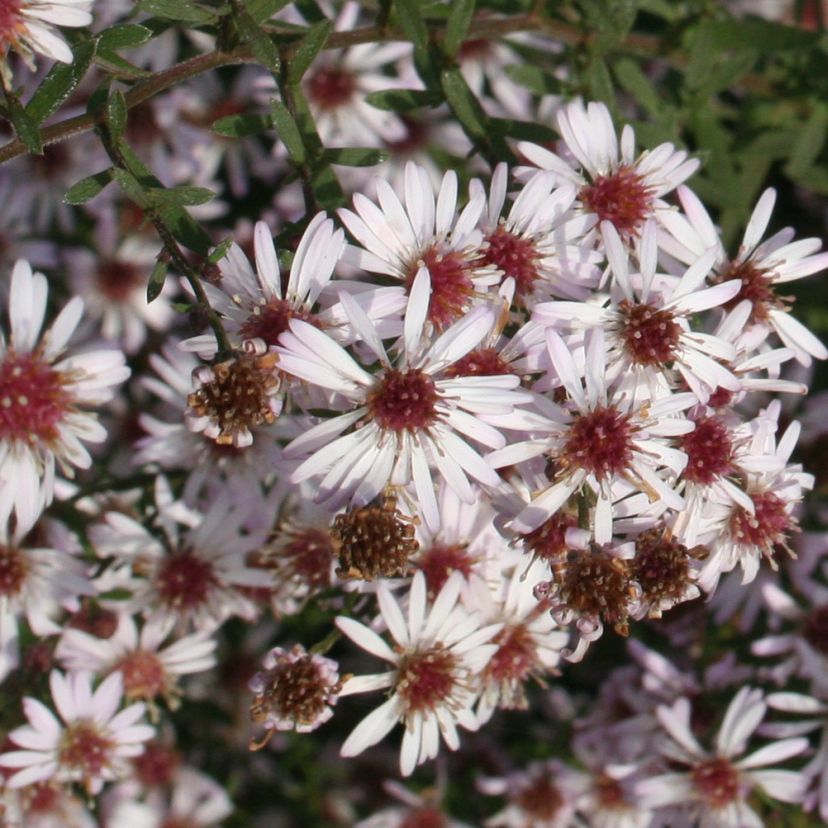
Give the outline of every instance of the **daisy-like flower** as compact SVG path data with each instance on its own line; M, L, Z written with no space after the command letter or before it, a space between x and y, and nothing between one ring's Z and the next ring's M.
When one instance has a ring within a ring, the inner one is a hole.
M550 172L536 172L522 187L512 204L506 217L500 217L506 200L508 179L507 164L501 163L496 167L492 177L487 206L482 218L484 244L481 253L482 261L492 265L515 282L515 302L528 307L552 296L583 300L589 296L589 288L597 285L600 275L598 268L602 256L583 243L583 238L596 222L593 216L574 216L572 209L577 190L569 183L558 185L556 177ZM476 188L483 185L475 181Z
M554 173L560 181L573 184L578 190L578 200L582 210L612 224L622 239L629 243L638 236L648 218L662 219L672 208L661 198L692 175L699 166L699 161L687 158L687 154L667 142L636 157L634 132L631 126L624 125L619 143L609 111L603 103L590 102L586 106L580 99L559 108L555 118L565 145L565 158L535 144L522 142L517 146L524 157L537 167Z
M807 782L802 773L767 767L798 755L807 749L809 742L804 738L783 739L744 756L748 743L766 714L767 706L762 691L746 686L739 691L729 705L711 750L704 749L693 733L691 725L691 704L687 698L680 698L672 706L660 705L655 712L666 734L659 751L673 765L685 766L686 770L660 774L639 782L635 789L645 807L660 808L670 807L676 823L683 816L702 828L762 828L765 824L747 801L752 790L760 789L769 797L785 802L802 803Z
M343 685L340 696L388 688L390 697L357 726L342 746L341 754L346 757L355 756L381 741L399 720L405 724L400 757L402 775L410 775L417 765L437 756L441 734L450 749L455 750L459 747L458 725L475 731L479 725L472 708L477 696L474 682L497 648L490 642L501 627L497 624L482 626L479 613L468 613L458 601L462 580L459 574L450 577L429 609L424 575L418 571L411 582L407 617L385 582L380 582L377 591L382 619L397 644L393 649L373 630L350 618L340 616L336 622L339 629L359 646L391 664L389 672L349 678Z
M61 524L49 522L44 527L48 542L31 548L20 531L11 533L0 525L0 681L19 664L19 619L24 615L31 631L38 636L46 636L61 632L56 620L61 609L78 610L79 597L93 595L95 590L87 574L86 567L78 555L80 547Z
M79 782L90 796L98 794L106 782L124 778L131 772L128 759L141 753L145 742L155 735L154 727L140 723L145 711L144 703L136 703L118 712L123 694L121 673L113 673L93 691L91 674L84 672L64 674L54 669L50 675L50 687L53 700L62 722L43 704L30 696L23 699L23 705L29 724L15 729L9 735L10 740L21 749L0 753L0 767L18 770L6 781L10 787L16 788L53 779L58 782Z
M82 801L63 785L52 781L35 783L21 788L11 788L7 786L0 797L0 813L2 813L4 828L99 828L99 823L92 815Z
M45 275L32 272L30 264L20 259L12 271L9 299L10 336L7 341L0 331L0 505L0 524L4 524L13 511L19 528L25 530L31 527L42 510L52 500L56 460L65 475L73 476L72 466L88 469L93 459L80 441L103 442L107 433L92 413L81 409L103 404L112 398L116 386L130 375L119 350L101 350L62 356L65 348L81 317L84 302L76 296L61 311L50 328L40 336L46 310L48 285Z
M763 241L776 200L776 191L771 188L763 192L751 215L736 256L730 260L723 246L718 231L698 198L689 189L682 187L678 192L686 217L675 211L665 219L665 225L669 235L663 233L659 243L671 255L683 262L690 263L703 252L712 249L716 251L714 270L717 281L740 280L741 288L725 307L734 308L743 300L751 301L752 308L747 327L759 326L768 331L775 331L781 341L795 352L797 361L804 365L810 364L811 358L828 359L828 348L790 313L792 297L777 295L777 286L811 275L828 268L828 252L818 253L823 243L817 238L794 240L795 230L788 226Z
M464 315L476 298L501 281L501 271L481 259L482 232L476 226L485 206L485 194L478 189L457 217L458 181L454 171L446 172L436 197L429 175L424 168L408 162L405 171L402 203L387 181L378 178L376 185L379 206L358 192L354 197L354 212L343 208L338 211L339 217L362 247L346 247L343 260L361 269L389 276L402 281L408 290L413 290L413 284L422 268L428 271L431 285L427 318L436 329L443 329Z
M173 701L179 692L178 680L181 676L206 671L216 664L214 652L217 643L204 633L188 635L167 644L174 623L170 618L149 620L140 631L131 615L120 613L115 630L110 637L100 638L79 629L68 629L62 635L55 652L56 659L66 670L85 671L100 675L118 671L122 674L124 695L127 699L151 702L160 697Z
M165 479L159 476L156 480L157 521L163 534L158 538L138 521L119 512L107 512L102 522L90 527L89 536L99 555L112 558L110 569L105 574L108 581L132 593L127 602L116 602L115 608L128 612L142 612L148 620L165 621L171 618L179 629L190 627L203 634L211 631L229 617L236 615L251 619L256 615L256 607L245 591L262 586L262 572L247 565L246 555L262 546L263 533L245 533L241 528L250 508L240 509L231 503L216 503L202 515L175 501Z
M256 673L249 682L249 687L255 696L250 709L251 720L255 723L264 725L266 733L263 740L251 743L251 748L258 749L265 746L275 731L294 730L302 734L315 730L331 718L342 684L336 662L320 655L306 652L302 645L296 644L289 650L279 647L273 648L266 656L263 662L264 670Z
M737 351L734 345L711 334L692 330L690 321L694 314L724 305L738 293L741 283L735 279L710 287L704 282L714 262L715 253L711 251L701 256L672 285L661 279L656 285L657 233L655 222L648 220L643 229L640 245L639 275L631 273L629 255L612 223L604 222L602 228L614 289L608 303L582 302L550 302L537 305L531 319L541 325L567 326L575 330L602 327L606 336L608 382L614 382L620 378L634 393L660 396L676 385L677 373L703 403L717 387L737 392L741 383L719 362L735 359Z
M430 788L416 794L398 783L386 781L383 786L385 790L401 803L384 809L355 824L353 828L428 828L472 828L466 823L460 822L450 817L440 805L441 790Z
M681 509L684 502L673 486L659 475L658 470L665 467L676 476L686 465L686 455L668 443L666 439L692 431L692 423L677 414L695 403L695 395L688 393L672 394L634 408L629 396L608 388L605 366L604 334L600 327L587 332L585 360L585 385L582 380L570 349L553 329L547 330L547 348L550 359L567 395L563 409L549 403L551 418L545 428L549 435L515 443L488 455L487 460L495 469L547 454L556 466L556 473L552 484L538 494L512 521L513 530L526 534L538 528L585 485L597 495L595 514L595 539L600 545L612 539L613 483L624 482L673 508Z
M9 49L18 53L34 72L34 54L39 53L63 63L71 63L73 59L72 51L64 40L52 30L54 26L78 27L88 26L92 21L91 10L94 0L13 0L4 4L0 18L0 76L6 88L11 88L11 75L7 61Z
M506 438L481 418L481 414L512 415L517 428L521 428L521 412L514 407L532 399L516 389L521 380L515 374L451 378L446 369L473 349L487 334L495 323L492 310L479 306L433 340L424 335L430 288L428 271L422 268L412 287L405 319L401 352L392 362L375 328L356 302L344 293L340 298L352 323L381 366L378 374L369 374L337 343L313 326L300 320L292 320L290 332L283 334L278 352L280 370L335 393L353 407L345 413L325 420L291 442L284 451L287 458L307 457L290 477L294 483L321 477L316 500L336 509L349 502L361 507L377 497L387 484L404 485L413 480L420 508L430 528L437 529L440 519L431 469L432 465L465 502L473 502L475 495L467 476L496 487L500 478L463 437L493 448L503 447Z

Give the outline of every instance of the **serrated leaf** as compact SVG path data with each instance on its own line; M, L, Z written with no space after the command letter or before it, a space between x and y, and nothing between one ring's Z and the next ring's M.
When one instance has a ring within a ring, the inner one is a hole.
M245 7L253 20L257 23L262 23L268 20L275 14L290 3L292 0L246 0Z
M119 90L113 90L110 95L107 103L106 116L106 121L109 131L113 138L118 138L123 134L126 127L128 110L123 93Z
M466 36L475 8L475 0L452 0L443 40L443 51L448 57L452 58L456 55Z
M207 261L212 264L216 264L225 257L233 243L232 237L223 240L212 250L207 258Z
M428 90L390 89L368 93L365 98L366 102L378 109L397 112L407 112L425 107L438 106L442 101L441 95Z
M249 44L255 58L273 74L279 71L280 59L278 49L271 39L243 6L237 3L234 7L235 18L241 35L245 42Z
M162 259L156 261L151 273L147 288L147 303L150 304L160 295L164 287L168 270L168 263Z
M297 125L291 114L282 102L275 100L271 102L271 108L275 130L285 146L293 162L298 165L304 164L307 157L306 149Z
M183 185L166 188L151 188L146 191L152 204L164 206L197 206L208 202L215 197L215 193L207 188Z
M153 32L147 27L133 23L126 23L113 26L105 30L98 35L98 45L105 50L113 50L134 48L143 44L152 38Z
M525 64L509 64L504 67L505 74L512 80L528 89L536 95L560 94L563 88L562 82L552 74L538 67Z
M113 172L112 167L84 178L72 185L65 195L63 201L68 204L75 205L80 205L85 203L99 194L113 179Z
M24 109L16 95L6 91L6 102L9 116L17 136L31 154L43 155L43 147L39 129L37 123Z
M76 88L85 75L95 53L95 43L91 40L84 40L73 47L74 61L70 64L56 63L35 91L26 107L26 112L35 124L39 124L57 110Z
M146 13L170 20L198 25L216 23L219 14L228 10L208 9L188 0L140 0L137 7Z
M363 167L374 166L383 162L389 158L389 152L380 149L365 147L349 147L347 148L326 148L323 152L323 159L328 163L346 166Z
M301 40L288 65L287 80L288 84L296 84L300 82L303 76L324 46L331 32L333 25L331 21L326 20L312 26Z
M229 137L240 138L264 133L273 128L273 120L271 116L251 113L246 113L224 117L217 120L212 124L212 130L218 134Z

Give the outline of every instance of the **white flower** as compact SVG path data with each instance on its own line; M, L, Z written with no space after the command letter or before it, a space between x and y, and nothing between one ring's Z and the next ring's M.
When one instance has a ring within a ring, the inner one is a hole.
M457 603L463 578L457 573L449 579L428 609L425 578L419 571L412 580L406 618L399 603L384 582L379 583L377 593L382 617L396 643L394 650L369 627L347 617L337 617L337 627L359 646L390 664L392 669L384 673L350 678L343 686L340 696L388 688L391 696L359 724L344 743L341 752L344 757L355 756L383 739L399 720L405 724L399 765L403 775L410 775L417 765L437 756L441 734L451 750L459 747L458 725L474 731L479 726L472 707L476 699L475 680L497 648L490 641L500 628L498 624L482 626L478 614L471 614Z
M807 782L801 772L773 769L766 767L801 754L809 745L806 738L785 739L763 747L742 758L751 737L765 716L767 705L760 690L745 686L739 691L728 707L711 751L705 750L693 734L691 726L691 705L687 698L680 698L671 706L658 706L656 714L667 735L659 749L668 762L686 766L688 770L661 774L640 782L636 788L645 807L660 808L670 806L698 821L699 828L763 828L764 823L746 801L750 793L759 787L770 797L786 802L802 803Z
M667 142L636 157L634 132L631 126L625 125L621 133L620 146L609 111L603 103L589 102L586 107L581 100L576 100L558 109L557 125L565 144L566 157L562 157L542 147L526 142L518 144L519 151L534 165L554 173L560 181L574 184L579 189L578 196L583 211L597 216L599 221L609 221L626 242L637 238L647 218L654 217L660 220L672 209L661 198L693 174L699 165L699 160L687 159L687 154Z
M66 670L85 671L100 675L116 671L122 675L125 698L151 701L159 697L173 698L178 691L177 681L180 676L206 671L216 664L214 652L217 643L203 633L187 635L164 645L172 632L174 622L171 618L155 619L145 622L140 632L132 616L122 612L118 617L116 630L108 638L99 638L78 629L68 629L62 635L55 652L56 659Z
M5 87L10 87L11 79L7 61L7 53L10 48L19 54L34 72L34 54L38 53L64 63L71 63L73 59L72 51L63 39L53 31L53 26L81 27L88 26L92 21L91 9L94 0L19 0L19 2L5 4L0 31L0 72Z
M10 336L8 342L0 331L0 503L0 525L14 512L18 527L25 530L31 527L42 510L52 500L56 460L64 474L73 475L72 467L89 468L93 460L80 441L103 442L107 433L93 414L81 409L102 404L112 398L115 387L130 375L122 353L116 349L78 353L60 358L81 317L84 302L78 297L73 298L61 311L50 328L40 337L47 305L48 285L45 275L32 273L29 263L19 260L12 271L9 299Z
M24 698L23 703L29 724L15 729L9 735L10 740L22 749L0 753L0 766L17 770L6 783L15 788L51 779L61 782L77 782L83 784L89 795L97 794L106 782L126 777L131 772L127 758L141 754L144 743L155 735L154 727L139 723L145 711L144 703L136 703L119 712L123 689L121 673L113 673L92 692L91 674L84 672L64 674L54 669L50 675L51 695L62 722L42 703L31 697Z
M788 226L762 241L770 220L776 198L776 191L771 188L765 190L756 205L749 221L736 257L729 259L714 225L700 201L689 189L681 187L678 193L687 218L675 211L666 217L665 224L669 234L662 234L661 245L669 254L689 264L705 251L713 249L716 253L715 272L719 281L740 279L742 287L727 307L734 308L743 300L751 301L752 309L746 334L756 325L768 332L773 329L785 345L794 350L797 361L804 365L810 364L811 358L828 359L828 350L818 338L790 314L789 297L776 295L776 286L814 274L828 267L828 253L818 253L823 244L817 237L794 241L795 231Z
M349 317L381 367L376 376L367 372L338 344L309 323L294 319L277 350L281 370L335 393L353 407L346 413L322 421L291 442L285 449L285 457L298 459L310 454L290 477L295 484L311 478L320 478L317 500L337 509L349 501L362 506L378 496L387 484L404 485L413 480L420 508L430 528L438 528L440 520L431 469L433 465L464 502L473 502L475 496L467 475L485 484L498 485L499 478L464 438L495 448L505 445L503 434L482 420L482 414L513 415L519 428L521 415L515 407L531 398L516 389L520 381L516 375L452 377L446 369L474 348L490 330L495 320L491 309L479 306L432 341L423 336L429 296L429 274L423 267L413 285L406 314L401 354L392 362L376 331L364 313L346 293L340 296Z

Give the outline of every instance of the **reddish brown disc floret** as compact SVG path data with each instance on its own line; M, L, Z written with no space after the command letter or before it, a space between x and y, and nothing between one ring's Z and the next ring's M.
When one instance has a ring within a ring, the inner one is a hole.
M611 406L599 406L589 412L577 415L570 428L560 459L563 464L571 468L582 469L601 479L607 479L623 473L630 467L632 459L632 447L631 440L634 430L629 417Z
M624 299L618 306L623 320L621 331L621 336L626 354L633 364L645 366L665 365L674 359L679 343L679 338L682 330L670 311L659 309L647 304L634 304Z
M631 166L622 166L610 175L600 175L590 184L583 187L580 192L580 199L586 209L598 216L599 221L610 221L621 236L627 238L637 236L643 223L652 211L653 190Z
M451 652L438 645L428 650L407 655L400 660L396 690L403 700L406 713L428 712L440 707L450 698L457 683L456 673L457 659Z
M688 461L683 473L685 480L703 485L709 485L721 477L731 473L734 451L730 433L725 423L720 417L707 416L694 419L696 429L681 437L680 442L681 449L688 455Z
M323 110L327 111L334 110L345 105L351 101L357 89L356 79L353 73L342 67L325 67L310 74L307 80L307 92L309 100Z
M381 429L399 432L404 431L414 432L426 429L435 421L437 414L435 407L438 397L434 381L420 369L409 369L404 371L389 369L384 374L378 384L368 395L367 404L370 415Z

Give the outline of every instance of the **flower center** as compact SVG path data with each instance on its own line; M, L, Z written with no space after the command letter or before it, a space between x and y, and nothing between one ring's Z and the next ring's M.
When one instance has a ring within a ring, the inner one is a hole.
M425 576L429 595L433 597L440 591L453 572L460 571L466 579L470 578L474 565L474 560L468 555L466 544L457 544L451 545L436 543L422 553L416 563L418 568L423 571Z
M437 329L443 329L464 315L475 287L469 274L474 268L474 262L460 252L454 251L443 252L435 245L425 251L409 271L405 287L410 288L422 264L429 270L431 285L428 318Z
M65 387L68 377L55 370L42 359L37 352L19 355L10 349L0 364L0 441L17 441L35 445L39 443L55 443L59 438L58 426L71 410L71 398Z
M327 531L310 527L286 530L287 542L280 546L275 546L265 551L262 563L275 569L283 569L313 591L320 591L331 585L331 562L335 555L331 534Z
M564 803L563 797L551 778L544 775L538 774L521 788L515 798L515 804L529 817L533 820L552 820L560 810Z
M0 596L11 598L19 594L26 579L27 571L27 563L24 554L17 548L0 544Z
M605 176L600 175L590 184L583 187L580 193L580 199L587 210L597 215L600 221L610 221L622 237L630 238L636 236L642 224L652 210L653 191L645 182L643 178L629 166L621 166L612 174Z
M618 306L623 320L621 336L627 355L634 364L646 366L663 365L674 359L679 340L681 329L671 312L658 309L646 304L633 304L624 299Z
M258 338L264 341L267 346L277 346L280 335L289 328L290 319L299 319L319 327L318 323L314 316L306 312L294 308L289 300L274 298L265 303L256 306L240 328L239 333L244 339L253 339Z
M731 472L734 451L729 431L721 418L714 416L694 418L695 429L680 438L681 449L688 455L688 462L683 473L686 480L704 485L708 485Z
M458 683L457 660L453 654L438 644L430 649L405 655L399 663L396 689L403 701L407 714L425 711L432 711L441 706L450 699Z
M85 598L79 610L72 615L68 622L69 627L82 630L97 638L108 639L115 633L118 625L118 615L113 611L105 608Z
M602 809L611 810L626 810L630 808L630 804L625 797L623 789L619 782L606 774L600 774L595 781L595 791L596 797Z
M372 580L378 577L393 577L407 572L410 557L417 552L419 545L414 535L414 526L412 522L403 520L393 498L387 498L385 502L352 509L336 516L330 534L338 556L339 566L335 572L342 577Z
M515 281L515 297L523 297L532 293L535 281L539 278L538 260L540 256L533 241L510 232L502 224L484 238L488 245L483 251L482 257L484 262L495 266L505 273L505 278L512 277Z
M613 407L599 406L593 410L577 416L570 428L561 458L564 465L585 470L600 479L605 479L622 473L628 469L632 459L631 436L634 429L630 422L630 418Z
M771 278L765 272L756 267L752 261L749 259L741 263L732 262L727 265L716 280L722 282L738 278L741 282L741 288L734 298L724 305L725 310L730 310L743 300L748 300L753 304L749 321L751 324L765 322L769 319L771 309L787 309L786 302L775 294Z
M406 131L404 136L394 141L384 141L385 145L392 155L399 159L413 155L429 145L430 131L428 122L416 119L400 112L397 117Z
M14 43L18 40L18 35L23 27L23 21L20 13L23 5L23 0L0 0L0 44L9 43Z
M132 760L135 770L135 774L138 780L147 787L155 787L170 784L181 763L181 756L174 750L161 742L151 741L145 744L144 752Z
M447 828L448 824L444 814L435 808L429 807L423 807L406 815L402 822L398 823L398 828Z
M511 626L505 626L492 641L498 647L485 669L486 675L499 684L507 686L501 688L505 693L501 703L511 708L525 708L526 701L520 685L530 677L537 662L537 647L527 627L523 623Z
M435 421L437 415L435 408L438 396L434 382L429 376L419 369L411 369L404 371L391 369L386 371L377 385L368 395L367 404L370 415L382 430L415 432L426 429Z
M562 508L550 517L539 527L524 537L524 545L527 551L532 552L533 558L553 562L566 552L567 548L565 538L567 530L578 525L577 518Z
M692 783L702 798L714 808L722 808L737 799L739 795L739 774L729 761L723 758L713 758L702 762L696 765L691 772Z
M279 385L279 379L274 370L275 356L270 354L258 355L239 352L237 356L203 371L203 377L196 380L201 385L187 397L188 418L207 418L211 425L202 431L220 444L235 444L240 434L248 434L250 428L274 422L277 416L278 405L273 396Z
M356 78L351 72L343 68L327 67L318 70L311 74L307 81L307 92L309 100L323 110L334 110L349 103L357 90Z
M682 599L690 582L691 574L688 549L658 526L641 533L635 540L635 557L632 563L632 577L641 587L644 599L656 608L663 602L676 603Z
M155 579L155 587L163 604L175 610L190 610L203 606L207 601L211 592L218 584L212 564L199 557L193 551L184 551L172 555L165 559Z
M108 765L111 752L114 747L113 742L104 736L92 722L82 720L71 724L63 734L59 748L59 763L63 766L71 769L80 771L85 779L89 779L100 776L102 772Z
M806 616L803 633L804 637L809 644L824 655L828 657L828 604L815 609Z
M163 694L167 689L166 673L163 666L156 654L145 650L135 650L124 657L114 668L122 672L124 692L128 698L149 700Z
M99 289L105 297L115 302L125 302L131 295L135 289L143 284L143 276L139 268L131 263L117 260L102 261L97 271L97 280Z
M759 548L760 552L770 557L776 545L784 546L789 532L794 525L794 519L786 512L786 502L771 492L761 492L750 495L756 512L752 515L740 506L734 507L730 517L730 532L735 541L741 545Z
M451 377L476 376L493 376L506 375L514 373L509 365L494 348L479 348L470 352L447 368L444 376Z

